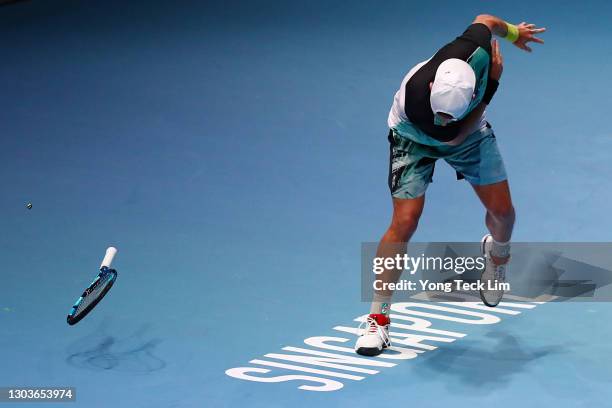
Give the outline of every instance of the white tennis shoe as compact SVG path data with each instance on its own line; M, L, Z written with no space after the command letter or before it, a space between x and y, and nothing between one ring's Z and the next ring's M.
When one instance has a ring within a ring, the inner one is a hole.
M490 307L496 307L501 301L504 294L504 290L499 288L499 284L505 282L506 268L507 264L496 265L493 261L490 253L493 243L493 238L491 234L486 234L481 241L481 250L486 260L486 264L481 276L480 282L485 285L485 288L480 290L480 296L484 304Z
M370 314L367 318L359 327L360 335L355 344L355 350L357 354L368 356L376 356L382 353L383 350L391 346L389 331L390 321L389 317L383 314Z

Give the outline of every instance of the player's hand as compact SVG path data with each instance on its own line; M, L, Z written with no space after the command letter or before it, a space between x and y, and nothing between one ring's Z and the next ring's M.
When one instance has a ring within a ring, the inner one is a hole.
M538 28L533 24L529 24L525 22L521 22L518 26L519 33L519 37L513 44L519 48L528 52L530 52L533 50L526 44L529 42L533 42L543 44L544 41L534 35L546 31L546 28Z
M499 43L495 38L492 43L491 69L490 70L489 77L497 81L499 81L501 77L503 70L503 58L499 48Z

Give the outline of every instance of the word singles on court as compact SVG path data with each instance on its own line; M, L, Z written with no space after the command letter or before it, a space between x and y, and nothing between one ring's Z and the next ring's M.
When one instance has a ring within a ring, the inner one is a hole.
M508 295L509 300L522 300L522 302L501 302L497 308L490 308L478 302L463 302L459 303L443 302L434 303L421 301L396 303L392 305L391 324L390 334L393 345L382 354L374 358L355 357L353 348L345 345L354 342L354 337L326 336L315 336L304 339L305 347L284 346L281 352L270 353L250 361L248 366L230 368L225 372L228 376L243 380L261 383L277 383L294 382L300 390L320 392L340 390L348 382L357 382L408 361L435 350L441 345L452 343L467 336L467 328L477 325L492 325L502 323L502 318L516 316L524 312L535 308L543 302L527 302L522 299ZM337 326L332 330L353 335L359 334L357 327ZM466 330L456 331L438 327L444 323L463 326ZM358 322L365 320L365 315L354 319ZM415 295L414 299L425 299L425 296Z

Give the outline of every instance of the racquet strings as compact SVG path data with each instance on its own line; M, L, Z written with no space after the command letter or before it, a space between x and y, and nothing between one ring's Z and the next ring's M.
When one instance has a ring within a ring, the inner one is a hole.
M104 289L113 282L114 274L106 270L105 273L101 273L92 284L85 292L81 301L78 305L74 315L75 319L77 317L84 311L93 303L98 299L100 295L104 293Z

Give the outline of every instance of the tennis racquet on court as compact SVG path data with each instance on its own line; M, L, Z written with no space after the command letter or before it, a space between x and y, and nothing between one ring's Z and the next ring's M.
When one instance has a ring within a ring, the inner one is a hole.
M90 313L95 307L104 297L112 287L117 277L117 271L110 268L113 260L118 250L113 247L109 247L101 264L99 274L77 300L72 307L67 317L67 324L72 325L77 323Z

